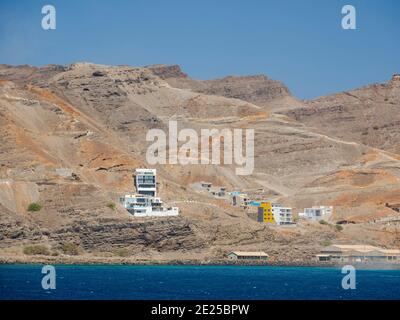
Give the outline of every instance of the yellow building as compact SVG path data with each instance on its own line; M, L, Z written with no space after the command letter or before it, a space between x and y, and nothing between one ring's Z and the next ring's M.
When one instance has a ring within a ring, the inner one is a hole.
M271 202L261 202L259 207L258 208L258 222L273 223L275 223L274 215L273 213L272 206Z

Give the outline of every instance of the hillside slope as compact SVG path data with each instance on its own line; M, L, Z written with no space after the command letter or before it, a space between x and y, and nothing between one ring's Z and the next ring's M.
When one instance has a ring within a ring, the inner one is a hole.
M292 96L288 88L280 81L270 79L264 75L236 76L228 76L220 79L204 80L197 80L191 78L181 70L179 66L175 65L155 65L146 67L156 75L163 79L173 87L193 90L191 91L201 93L239 99L250 102L268 110L274 110L285 107L298 105L297 100Z
M305 101L305 106L285 112L285 114L313 128L318 131L328 135L350 141L353 141L398 154L400 153L400 75L394 75L392 79L386 83L372 85L358 89L318 98L310 101Z
M217 259L232 249L265 250L276 260L311 259L325 241L359 241L363 234L369 243L392 246L399 240L393 231L382 231L383 226L373 221L396 213L384 204L400 202L400 156L391 149L392 153L380 150L373 144L360 143L343 129L342 136L334 135L314 127L296 113L311 107L295 100L283 85L263 77L228 78L199 85L176 68L113 66L77 63L66 66L47 66L39 68L27 66L0 66L0 251L6 255L21 255L23 246L34 243L43 243L55 252L62 252L63 244L71 242L78 246L82 255L105 257L115 256L124 247L134 259ZM118 202L118 197L134 190L132 176L135 167L148 167L145 156L148 145L145 138L149 129L158 128L168 131L168 120L177 120L179 128L208 129L239 128L255 130L255 169L251 176L236 176L234 165L155 165L158 170L160 196L168 203L177 203L182 214L175 218L133 218L119 205L114 211L108 204ZM249 218L247 213L195 189L193 183L205 180L234 189L264 189L265 196L291 205L296 209L322 203L336 206L332 222L345 218L359 222L339 232L330 226L301 222L294 229L268 227ZM394 87L389 105L382 105L389 110L397 105L398 91ZM295 107L284 115L276 112L289 101L295 101ZM27 212L27 205L32 202L39 202L44 208L39 212ZM186 84L174 82L176 78L186 79Z

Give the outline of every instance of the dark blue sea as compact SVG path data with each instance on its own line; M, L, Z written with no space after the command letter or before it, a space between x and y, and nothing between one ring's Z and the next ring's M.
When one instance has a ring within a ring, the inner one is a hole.
M345 275L341 273L341 269L331 268L301 267L239 266L145 266L103 265L99 266L65 265L56 265L56 289L44 290L41 284L43 275L41 265L0 265L0 299L82 299L86 300L95 299L133 299L137 300L158 299L166 300L183 299L272 299L276 300L283 299L338 299L342 300L363 299L387 299L396 300L400 299L400 270L356 270L356 289L344 290L341 285L342 279Z

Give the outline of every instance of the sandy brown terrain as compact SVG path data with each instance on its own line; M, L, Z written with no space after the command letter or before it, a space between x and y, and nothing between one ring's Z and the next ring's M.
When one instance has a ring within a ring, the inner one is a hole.
M400 150L398 145L400 96L400 81L395 77L387 83L305 102L297 100L282 83L263 76L235 77L201 81L191 79L176 66L115 67L85 63L69 65L40 67L0 65L0 261L41 259L24 255L23 250L27 245L38 244L48 247L50 255L64 261L63 248L67 242L78 247L79 255L73 259L94 260L120 259L121 249L127 261L178 261L189 260L216 261L224 258L227 252L234 250L265 251L271 256L271 261L297 263L311 260L321 247L334 242L361 243L391 247L400 246L399 228L400 214L387 205L400 203ZM148 145L144 137L150 128L166 129L170 119L177 120L180 128L240 128L255 129L255 169L251 176L236 176L234 165L157 165L160 196L168 203L177 203L181 211L180 217L172 218L133 218L118 204L114 210L108 204L118 202L118 196L134 191L132 175L136 167L148 167L145 156ZM252 220L246 212L193 188L193 184L204 180L233 189L264 189L265 196L292 206L296 212L310 205L334 205L334 213L327 225L304 221L289 227L268 226ZM27 207L32 201L43 205L39 212L28 212ZM334 225L339 220L350 220L355 223L344 225L340 232ZM65 177L60 169L68 169L73 173Z

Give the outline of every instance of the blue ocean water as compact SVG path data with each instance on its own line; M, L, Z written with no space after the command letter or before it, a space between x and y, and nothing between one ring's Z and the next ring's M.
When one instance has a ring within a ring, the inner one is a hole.
M0 265L0 299L82 299L86 300L95 299L133 299L137 300L158 299L166 300L183 299L275 299L336 299L344 300L361 299L385 299L396 300L400 299L400 270L357 270L356 277L356 290L343 290L341 284L343 276L340 269L332 268L298 267L242 266L135 266L113 265L88 266L78 265L56 265L56 290L43 290L41 284L42 276L42 265Z

